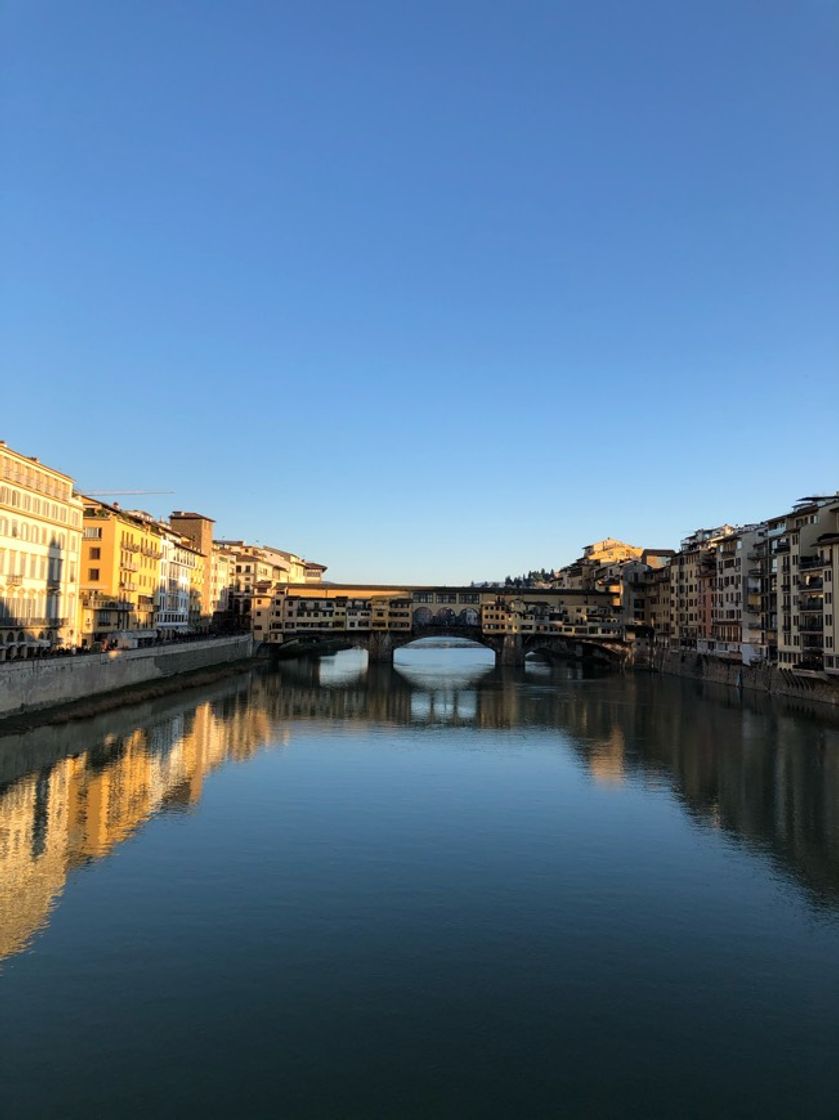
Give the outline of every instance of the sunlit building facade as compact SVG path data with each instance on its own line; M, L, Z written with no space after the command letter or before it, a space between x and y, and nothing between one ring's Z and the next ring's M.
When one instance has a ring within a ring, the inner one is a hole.
M0 440L0 662L29 658L56 648L75 646L78 640L79 569L82 535L82 501L76 493L70 477L32 458L16 452Z

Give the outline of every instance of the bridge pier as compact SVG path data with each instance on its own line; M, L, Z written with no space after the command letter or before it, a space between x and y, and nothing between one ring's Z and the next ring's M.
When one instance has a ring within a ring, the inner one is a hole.
M372 630L369 635L367 643L368 655L368 663L393 663L394 649L393 635L389 632L384 630Z
M525 661L525 653L522 638L520 634L508 634L503 637L500 651L497 651L497 660L501 665L514 666L523 666Z

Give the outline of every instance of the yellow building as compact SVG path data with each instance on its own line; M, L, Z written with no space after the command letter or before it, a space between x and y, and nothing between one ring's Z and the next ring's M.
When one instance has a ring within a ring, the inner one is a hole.
M81 573L81 636L83 645L116 639L119 635L129 632L135 640L146 641L156 637L156 603L159 592L162 551L162 533L160 525L147 515L127 510L85 497Z
M79 565L82 535L82 503L70 477L12 449L0 440L0 661L30 657L49 648L77 645L78 639L77 625Z

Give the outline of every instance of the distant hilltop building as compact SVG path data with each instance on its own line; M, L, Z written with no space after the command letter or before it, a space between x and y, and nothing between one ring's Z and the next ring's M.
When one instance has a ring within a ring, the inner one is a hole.
M584 546L582 559L603 564L624 561L640 557L643 549L609 537L590 545Z
M606 573L606 569L621 565L629 561L640 559L644 549L609 537L600 541L584 546L582 556L571 564L555 572L555 584L562 588L590 590L594 588Z

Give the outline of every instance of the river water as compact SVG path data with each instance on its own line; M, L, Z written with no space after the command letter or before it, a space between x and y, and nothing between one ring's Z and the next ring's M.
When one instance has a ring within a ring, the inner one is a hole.
M511 1117L838 1117L839 1113L839 723L835 714L668 678L583 675L573 668L494 669L486 650L412 647L367 673L360 653L246 673L216 686L77 723L0 738L0 1114L4 1117Z

